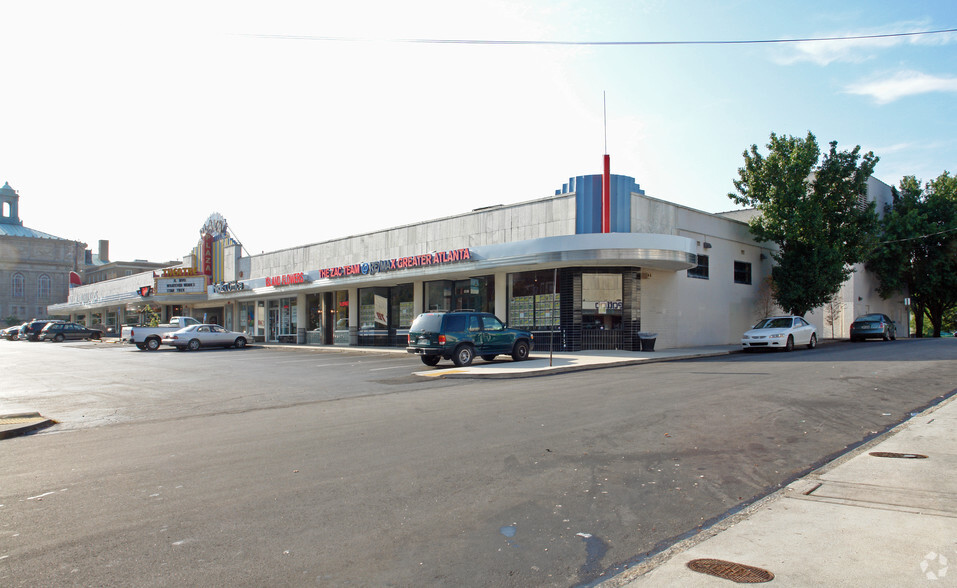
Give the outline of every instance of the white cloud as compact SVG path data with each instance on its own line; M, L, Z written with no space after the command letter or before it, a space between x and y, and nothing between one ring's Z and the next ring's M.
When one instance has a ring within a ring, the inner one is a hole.
M904 97L935 92L957 92L957 77L947 77L935 76L915 71L902 71L891 77L868 82L864 82L851 85L844 89L846 93L869 96L873 98L878 104L885 104L895 101Z
M933 27L927 22L902 22L877 29L835 32L814 36L818 38L830 38L834 40L804 42L789 44L784 51L774 57L774 61L783 65L790 65L801 62L809 62L822 66L837 62L859 63L875 58L880 52L889 48L905 44L914 45L944 45L957 42L957 34L949 33L926 35L850 39L850 37L897 34L924 31Z

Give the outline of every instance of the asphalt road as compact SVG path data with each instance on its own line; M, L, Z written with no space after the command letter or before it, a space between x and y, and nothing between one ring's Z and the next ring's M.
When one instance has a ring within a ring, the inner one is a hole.
M746 354L514 380L426 380L410 375L423 366L413 357L268 349L145 352L109 345L0 342L0 413L37 410L61 424L34 435L0 441L0 585L110 585L561 586L588 584L775 489L847 448L891 427L957 388L957 339L833 344L787 354Z

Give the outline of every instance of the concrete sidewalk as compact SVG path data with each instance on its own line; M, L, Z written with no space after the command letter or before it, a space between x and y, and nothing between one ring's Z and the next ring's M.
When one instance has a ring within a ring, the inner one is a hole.
M472 365L465 367L456 367L444 361L434 368L423 367L422 371L414 372L417 376L449 378L514 378L540 376L603 368L726 355L740 350L740 345L726 345L689 348L666 349L652 352L639 352L614 350L567 352L556 352L550 357L548 351L534 351L527 361L515 362L504 355L493 361L488 363L478 358Z
M957 585L957 405L952 397L914 417L879 438L843 456L745 510L604 582L601 587L730 586L728 575L742 577L771 573L776 586L902 586ZM688 567L693 560L725 575L716 577Z

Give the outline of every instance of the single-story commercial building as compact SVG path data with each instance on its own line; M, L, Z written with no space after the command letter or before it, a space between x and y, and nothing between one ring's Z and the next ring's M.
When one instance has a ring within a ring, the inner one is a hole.
M50 306L50 313L92 324L109 312L119 324L140 321L147 304L166 318L183 314L251 334L257 341L315 345L404 346L411 321L422 311L468 309L492 312L512 325L533 331L538 350L639 349L639 333L656 333L658 348L738 343L741 333L768 312L766 279L770 274L772 244L754 242L745 223L752 210L713 214L646 196L632 177L611 175L607 217L603 219L601 175L574 177L552 196L509 205L492 206L449 217L257 255L243 255L242 245L230 236L225 219L213 214L201 230L203 237L180 267L144 273L72 289L68 303ZM884 301L876 294L874 278L859 267L832 305L805 317L818 327L819 337L845 337L854 315L882 311L898 321L903 333L909 321L902 299ZM869 198L878 200L878 209L891 197L888 186L872 178Z

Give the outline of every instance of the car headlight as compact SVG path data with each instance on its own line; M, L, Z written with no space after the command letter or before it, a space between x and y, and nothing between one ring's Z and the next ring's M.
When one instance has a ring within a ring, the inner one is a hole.
M773 334L769 335L769 338L781 338L785 336L785 334Z

